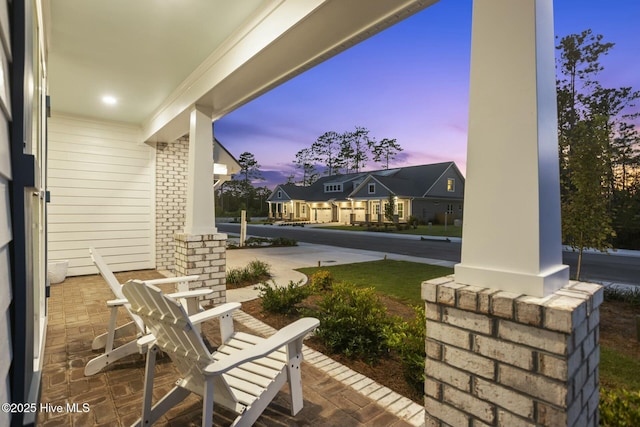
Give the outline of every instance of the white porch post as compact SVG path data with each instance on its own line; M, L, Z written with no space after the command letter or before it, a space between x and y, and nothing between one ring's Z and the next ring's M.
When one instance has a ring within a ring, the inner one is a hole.
M562 263L552 0L474 0L472 40L469 129L462 260L455 268L455 276L436 279L422 283L422 296L426 305L425 425L470 425L598 426L599 305L603 302L603 290L599 285L569 281L569 270Z
M213 130L211 116L211 110L197 105L192 108L190 115L190 122L188 168L187 191L184 232L188 234L203 235L217 233L215 221L213 175L214 160L213 155Z
M475 0L473 13L467 177L465 192L465 215L461 263L455 266L455 279L457 283L493 288L540 297L547 295L569 283L569 267L562 265L556 96L554 58L553 1L549 0Z

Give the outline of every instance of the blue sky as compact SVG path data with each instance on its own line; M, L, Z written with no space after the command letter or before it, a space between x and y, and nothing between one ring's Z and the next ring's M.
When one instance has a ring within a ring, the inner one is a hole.
M295 78L224 117L216 123L215 135L235 157L246 151L253 153L260 164L268 187L283 182L294 169L292 162L296 152L311 145L322 133L329 131L344 132L358 126L366 127L375 139L396 138L404 150L391 166L404 166L454 160L464 173L466 169L466 153L472 0L441 0L433 6L386 30ZM637 66L640 55L640 0L554 0L555 34L560 37L588 29L605 36L605 41L614 42L616 47L601 62L605 69L599 77L604 86L614 87L629 86L640 91L640 71ZM378 168L373 162L368 162L365 169Z

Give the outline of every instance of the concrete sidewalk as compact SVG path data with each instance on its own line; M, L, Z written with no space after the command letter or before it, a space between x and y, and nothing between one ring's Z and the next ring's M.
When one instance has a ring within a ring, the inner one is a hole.
M401 260L442 266L453 267L453 262L381 252L337 247L333 246L303 243L299 243L298 246L288 247L274 247L235 249L227 250L227 270L234 268L242 268L255 259L268 263L271 267L273 281L280 286L286 286L291 280L295 283L301 281L305 283L306 279L305 275L294 270L299 268L337 265L373 261L385 259ZM258 290L251 286L242 288L226 290L227 302L242 302L258 298Z

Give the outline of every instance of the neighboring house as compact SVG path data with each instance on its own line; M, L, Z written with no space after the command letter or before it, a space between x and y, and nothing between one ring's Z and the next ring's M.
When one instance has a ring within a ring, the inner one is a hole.
M436 164L424 165L322 177L310 186L304 187L293 184L283 184L276 187L268 199L270 218L277 219L301 221L350 223L359 222L385 222L385 208L391 196L394 201L394 212L400 222L406 222L411 216L426 222L444 223L445 219L449 223L462 218L463 212L464 178L454 162L445 162Z

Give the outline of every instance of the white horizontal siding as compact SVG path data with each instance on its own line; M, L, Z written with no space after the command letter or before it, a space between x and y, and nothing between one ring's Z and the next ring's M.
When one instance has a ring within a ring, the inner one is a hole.
M0 138L0 342L3 346L0 350L0 403L12 402L9 369L12 361L13 351L11 339L11 320L9 315L12 302L12 283L9 252L8 245L12 239L11 216L11 209L9 193L9 184L12 179L11 155L8 117L10 117L10 104L9 91L10 83L8 69L11 57L10 27L9 22L8 6L6 1L0 1L0 62L2 69L2 75L0 79ZM0 411L0 426L10 425L11 414L5 411Z
M9 144L9 137L8 124L4 117L0 121L0 177L4 177L7 179L12 179L11 156Z
M89 259L88 248L94 246L104 255L107 262L114 271L119 271L155 268L153 244L154 224L154 149L148 145L139 143L139 129L129 126L65 116L52 116L49 122L49 148L48 179L51 196L48 213L49 260L69 260L69 275L91 274L97 271Z

